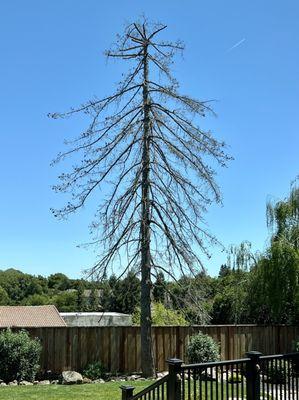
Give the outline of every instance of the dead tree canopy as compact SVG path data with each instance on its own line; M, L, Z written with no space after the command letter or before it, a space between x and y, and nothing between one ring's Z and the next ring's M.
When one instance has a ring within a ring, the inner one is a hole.
M106 53L109 58L119 58L135 64L119 85L115 93L102 99L94 99L64 114L54 113L52 117L67 117L77 113L89 114L91 121L90 126L73 141L68 142L70 149L58 155L56 162L75 153L80 153L82 161L69 172L60 175L60 184L54 187L56 191L71 192L73 200L60 210L53 210L56 217L64 217L83 207L91 196L96 194L101 200L92 227L95 231L101 230L101 235L92 243L99 244L100 258L92 270L101 276L106 274L110 266L128 269L140 267L141 244L140 235L142 220L142 190L144 119L144 108L149 109L149 132L148 136L150 159L149 195L150 201L151 259L152 265L168 273L195 271L202 265L199 257L200 251L207 254L206 239L212 242L216 240L208 231L202 221L207 207L213 201L219 202L222 198L214 177L216 172L208 165L210 157L224 167L230 158L224 153L224 143L200 128L198 117L203 117L212 111L208 103L178 93L179 86L170 73L169 67L176 51L183 49L183 44L158 41L158 36L167 26L160 25L149 28L146 24L133 24L127 27L124 36L119 37L115 48ZM146 48L149 73L146 82L144 78L144 52ZM143 89L146 84L148 88L148 101L144 104Z
M212 111L209 102L201 101L180 93L178 82L171 76L170 67L176 52L184 49L180 42L168 42L159 39L166 27L160 24L156 25L140 22L128 25L123 35L118 37L115 45L106 54L109 58L120 59L128 63L128 71L113 93L101 99L95 99L63 114L54 113L52 117L68 117L79 112L90 116L90 125L74 140L69 142L69 149L58 155L56 162L77 152L81 161L68 172L60 176L60 183L55 190L72 193L72 200L62 209L54 212L57 217L64 217L82 208L94 194L101 199L92 225L95 235L93 243L98 247L99 258L90 272L98 277L106 276L111 266L122 275L131 270L141 274L144 291L141 302L147 297L144 307L148 309L143 322L150 326L150 300L151 278L161 271L174 279L181 274L194 274L202 268L200 253L208 254L207 243L217 241L206 229L203 217L208 205L215 201L221 201L220 191L215 181L215 173L211 165L225 166L230 157L224 153L225 144L200 127L200 119Z

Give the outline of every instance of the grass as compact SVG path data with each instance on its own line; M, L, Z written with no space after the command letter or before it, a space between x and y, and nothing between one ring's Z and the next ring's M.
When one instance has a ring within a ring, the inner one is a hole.
M117 382L110 382L103 384L73 385L74 386L60 385L32 386L0 387L0 400L121 400L121 391L119 387L122 385L131 385L135 387L135 394L152 383L153 382L149 381ZM210 382L206 385L202 385L202 390L200 394L198 387L194 390L193 381L188 389L188 385L185 386L185 398L193 398L195 391L197 399L216 399L216 386L215 382ZM230 385L227 386L228 392L227 394L226 385L222 395L224 399L233 397L236 398L236 389L237 385ZM271 400L271 396L265 394L265 399ZM241 398L241 388L239 385L239 398ZM218 390L218 398L221 398L221 394Z
M68 385L56 385L32 386L0 387L0 400L120 400L121 396L121 390L118 388L122 385L131 385L135 387L137 392L150 385L152 381L136 381L132 382L126 381L128 382L110 382L103 384L93 384L66 386Z

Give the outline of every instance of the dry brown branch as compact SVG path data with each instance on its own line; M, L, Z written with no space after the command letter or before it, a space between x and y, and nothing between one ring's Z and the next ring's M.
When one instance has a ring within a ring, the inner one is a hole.
M81 161L68 172L60 175L60 185L54 186L57 191L71 191L72 201L54 214L62 218L83 207L91 196L100 196L102 200L98 205L91 228L94 236L91 242L99 251L99 259L87 273L98 278L106 276L112 269L118 270L121 277L131 269L141 276L141 312L143 351L142 355L143 371L146 376L154 375L154 368L150 335L151 321L150 300L152 276L161 270L169 275L170 279L177 280L179 276L194 276L203 270L202 254L209 255L208 246L218 242L207 229L204 220L204 214L209 204L222 201L211 164L225 166L230 159L224 152L225 145L200 127L200 119L213 112L208 101L201 101L179 93L179 86L170 73L170 66L176 51L183 50L182 43L159 42L156 38L167 27L163 25L152 26L145 21L129 25L114 47L105 54L109 57L136 63L120 83L115 94L88 102L63 114L59 113L50 114L53 118L66 117L79 113L88 114L91 119L89 126L80 136L69 142L70 148L57 156L56 163L79 152ZM155 79L159 72L159 82Z

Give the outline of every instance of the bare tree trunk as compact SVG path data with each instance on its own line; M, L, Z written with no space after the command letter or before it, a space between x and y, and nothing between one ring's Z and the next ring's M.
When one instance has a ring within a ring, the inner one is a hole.
M150 209L149 186L150 162L150 125L148 85L148 51L147 44L144 48L143 71L144 76L143 89L144 122L143 141L142 172L142 215L141 238L141 363L144 377L150 377L155 376L155 367L152 346L151 327L152 323L151 314L151 276L150 253Z
M178 84L171 74L169 68L176 52L184 49L180 42L161 41L155 37L167 27L161 24L150 25L145 20L127 25L124 33L106 54L110 57L133 62L134 67L125 75L113 95L90 101L65 113L52 113L53 118L66 117L77 114L88 114L91 119L87 128L74 140L69 141L69 149L57 156L55 163L76 153L81 158L68 172L60 174L60 184L55 186L55 190L65 193L71 192L73 198L60 210L53 210L55 217L64 218L82 208L104 183L109 189L109 193L97 207L95 221L90 225L95 234L91 244L100 248L99 258L89 273L99 279L104 278L110 270L120 268L120 276L127 274L132 268L136 274L141 273L141 356L144 376L150 377L155 375L155 363L152 345L151 293L152 287L151 278L161 272L166 272L171 280L177 281L177 274L193 274L202 270L202 263L198 253L209 254L205 241L211 244L217 243L216 238L207 231L203 223L203 213L212 201L221 202L221 195L214 177L215 172L208 162L208 157L223 167L231 158L223 152L224 143L215 139L210 132L202 131L197 120L212 111L209 104L178 93ZM154 76L149 76L150 68L159 73L159 81L155 81ZM200 304L196 301L197 308L201 310Z

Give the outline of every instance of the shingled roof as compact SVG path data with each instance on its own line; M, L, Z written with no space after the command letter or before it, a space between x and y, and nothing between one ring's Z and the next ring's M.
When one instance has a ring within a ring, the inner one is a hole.
M0 306L0 328L7 327L65 327L66 324L60 315L58 311L54 305L46 305L44 306Z

